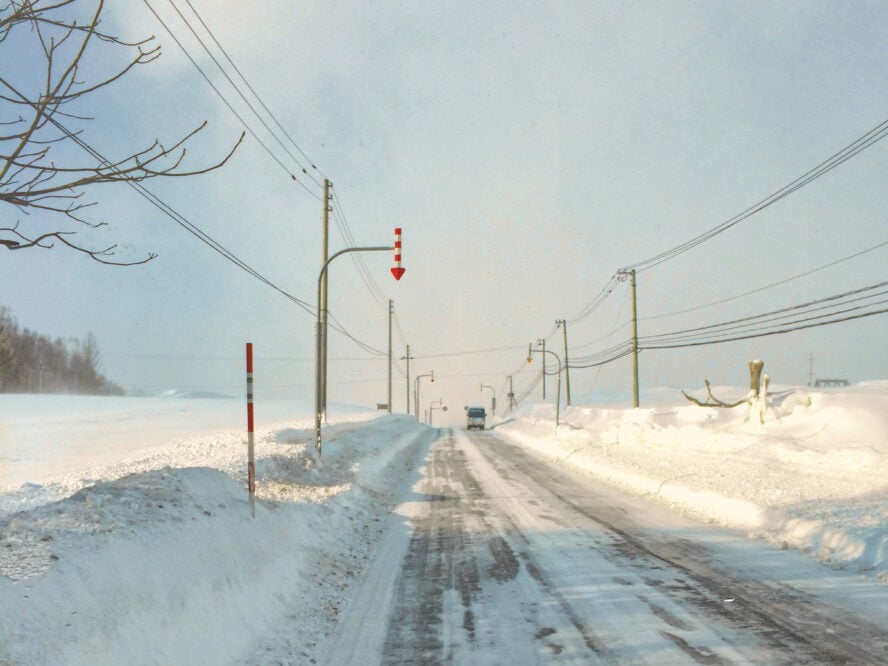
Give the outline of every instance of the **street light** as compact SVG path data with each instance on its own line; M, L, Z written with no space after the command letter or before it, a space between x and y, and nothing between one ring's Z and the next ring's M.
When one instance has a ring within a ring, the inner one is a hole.
M556 404L556 429L559 425L560 419L560 404L561 376L562 366L560 357L552 351L544 349L532 349L532 343L528 343L528 353L527 362L532 364L532 353L550 354L555 357L558 363L557 383Z
M484 386L482 382L481 387L481 393L486 388L491 390L493 394L492 398L491 407L491 413L492 417L495 417L496 405L496 397L495 390L493 387L485 385Z
M439 409L445 412L449 409L445 406L437 407L434 405L441 405L443 400L439 398L438 400L430 404L429 411L429 426L432 426L433 422L433 413L435 409Z
M420 401L419 386L419 380L424 377L431 377L431 381L434 382L434 371L430 372L432 373L426 374L417 375L414 381L414 399L415 417L418 423L419 421L419 405Z
M322 286L328 267L332 261L346 253L359 252L392 251L394 246L372 246L370 247L352 247L341 250L329 257L320 270L318 279L317 302L316 340L315 415L315 434L316 450L320 456L322 445L321 429L323 406L326 402L322 387L322 353L323 329L322 324L326 310L326 302L322 305Z

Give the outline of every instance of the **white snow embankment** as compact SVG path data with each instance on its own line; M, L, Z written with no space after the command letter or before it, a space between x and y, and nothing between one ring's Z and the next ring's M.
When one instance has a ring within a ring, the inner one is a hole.
M132 663L133 655L139 655L139 663L229 663L267 637L283 618L293 617L293 634L310 639L344 602L348 580L358 574L377 534L378 516L387 512L386 491L412 470L411 450L429 431L408 418L386 417L369 422L330 427L321 461L314 456L310 430L270 431L258 444L256 517L251 517L244 470L170 467L138 472L83 488L68 498L5 517L0 525L0 662L81 665ZM322 571L330 580L314 579Z
M888 407L888 382L872 382L836 391L791 390L774 394L764 425L747 417L747 408L701 408L682 401L652 409L614 409L574 406L565 410L556 435L552 405L536 405L523 410L516 419L498 426L497 431L521 446L629 492L647 496L701 519L744 531L776 543L803 549L820 559L868 573L888 581ZM722 389L722 393L743 396L742 389Z

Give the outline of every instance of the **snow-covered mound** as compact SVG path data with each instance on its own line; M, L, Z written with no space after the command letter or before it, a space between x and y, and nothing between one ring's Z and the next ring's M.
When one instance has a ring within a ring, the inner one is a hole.
M772 394L763 424L744 404L731 409L695 406L675 391L671 403L660 399L655 408L621 409L575 406L563 410L560 428L555 432L553 405L539 404L520 409L518 417L497 427L496 431L548 458L576 468L607 483L665 503L697 517L793 547L805 549L818 558L888 579L888 382L869 382L846 388L826 390L780 388ZM714 395L743 398L744 388L713 388Z
M423 442L430 432L407 417L385 417L371 421L343 422L327 427L323 458L316 457L312 428L267 428L257 435L257 493L254 516L246 490L246 449L241 433L194 439L156 451L152 457L127 463L105 469L106 478L80 488L69 496L0 517L0 664L230 664L285 617L290 640L303 641L307 664L318 633L347 601L348 582L381 534L379 526L390 510L391 494L413 470L399 455ZM213 467L174 466L197 457Z

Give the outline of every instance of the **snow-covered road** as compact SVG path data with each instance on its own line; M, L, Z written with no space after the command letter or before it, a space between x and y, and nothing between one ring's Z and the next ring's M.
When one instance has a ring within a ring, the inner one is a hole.
M879 663L888 648L888 631L840 600L836 593L865 594L855 578L824 570L812 572L810 561L786 561L787 554L716 528L706 527L649 504L590 484L588 479L542 463L487 432L476 434L442 430L433 442L418 482L398 510L412 521L408 545L403 528L389 536L384 557L375 557L357 593L358 602L342 610L341 628L322 653L321 663L341 664L474 663L484 664L585 663L641 664L692 663L720 664ZM782 578L798 566L789 581Z

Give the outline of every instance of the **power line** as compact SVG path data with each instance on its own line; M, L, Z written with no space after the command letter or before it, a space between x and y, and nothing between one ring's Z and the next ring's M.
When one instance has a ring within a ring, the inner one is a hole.
M656 349L681 348L710 345L782 334L823 326L844 322L881 314L888 313L888 307L877 310L853 314L844 317L831 319L826 321L802 323L796 326L786 327L780 329L709 340L671 344L644 345L639 349ZM888 300L879 302L883 304L888 304ZM853 308L849 311L861 309Z
M416 359L429 359L451 357L471 355L478 354L496 352L521 350L525 348L522 346L512 346L508 347L490 348L483 349L454 352L415 356Z
M729 330L741 326L757 325L780 318L788 313L802 313L822 310L826 308L844 304L883 295L888 291L882 291L864 296L859 295L886 287L888 281L883 282L800 304L786 307L764 313L731 320L726 322L676 331L671 333L648 336L644 339L651 340L671 336L697 334L718 329L725 329Z
M756 289L723 299L718 300L710 303L669 313L640 318L645 321L663 318L691 312L711 307L722 304L764 291L768 289L786 284L858 257L883 247L888 246L888 240L876 245L818 267L796 275L764 286Z
M888 295L887 281L839 294L761 314L711 325L640 338L640 349L658 349L687 347L721 343L785 333L857 319L884 313L888 310L880 307L888 303L888 299L872 301L875 298Z
M329 326L350 339L367 352L375 356L388 356L388 352L376 349L368 344L361 341L349 333L341 323L336 318L328 309L328 317L333 320L335 325Z
M878 283L826 297L764 313L700 327L642 337L639 341L639 350L674 349L718 344L783 334L870 317L888 312L888 295L888 280ZM620 359L632 353L632 339L627 340L589 356L575 358L570 364L571 369L598 367Z
M212 89L252 136L263 148L270 157L298 184L312 197L321 200L321 195L313 192L300 180L290 170L271 150L266 143L262 141L250 125L234 108L224 95L212 82L208 76L164 21L147 0L143 0L144 3L159 22ZM304 170L301 164L300 168Z
M879 141L888 135L888 119L881 123L813 168L767 197L726 221L699 235L671 249L649 258L626 267L622 271L634 270L642 272L678 256L724 232L810 183Z
M370 293L380 304L387 304L388 299L385 294L379 286L366 264L363 257L360 253L353 253L351 258L358 269L359 275ZM333 197L333 204L334 220L342 235L343 239L348 247L356 247L357 244L351 230L340 201L337 189L337 195Z
M593 355L582 357L572 360L569 367L572 369L583 369L602 366L620 359L632 353L633 349L633 344L631 338Z
M313 161L301 148L278 120L249 82L245 76L230 57L226 51L189 0L185 0L188 6L232 67L269 116L292 144L311 166L311 168L317 171L322 176L324 176L323 172L315 165ZM307 171L303 168L303 172L309 175Z
M303 173L318 186L323 186L305 167L299 160L287 147L263 118L222 66L198 34L173 1L169 0L171 6L222 74L235 90L241 99L253 113L262 125L292 160L299 166ZM225 56L232 65L232 61L193 7L188 3L202 25ZM253 95L261 104L261 100L236 67L234 67ZM267 107L263 104L264 109L270 114Z
M619 283L618 274L615 273L594 299L589 303L576 315L568 320L569 324L573 325L582 321L586 318L605 301Z

